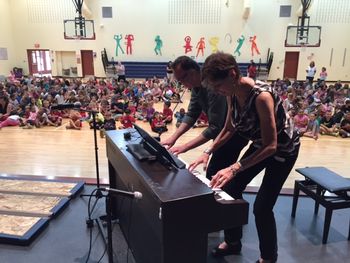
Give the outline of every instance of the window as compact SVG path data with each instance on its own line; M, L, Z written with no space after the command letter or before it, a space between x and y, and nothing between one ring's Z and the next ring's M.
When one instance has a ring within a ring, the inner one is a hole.
M112 7L102 7L102 17L105 18L110 18L114 17L112 15Z
M280 15L278 16L283 17L291 17L291 5L281 5L280 8Z

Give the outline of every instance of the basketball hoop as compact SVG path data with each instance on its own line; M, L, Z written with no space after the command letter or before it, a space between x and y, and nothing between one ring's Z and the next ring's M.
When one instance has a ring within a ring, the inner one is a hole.
M299 49L303 52L307 51L306 50L306 44L302 42L300 44L301 49Z

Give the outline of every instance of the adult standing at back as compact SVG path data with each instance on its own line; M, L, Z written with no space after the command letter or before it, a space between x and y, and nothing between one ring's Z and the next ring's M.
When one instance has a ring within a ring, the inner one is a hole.
M306 74L307 72L306 78L311 86L313 83L314 77L316 73L316 69L315 62L313 61L311 61L307 69L306 70Z
M125 66L120 62L122 61L118 61L118 65L117 63L116 69L118 77L118 82L120 82L120 80L124 80L124 82L126 81L125 72Z
M177 155L186 152L203 144L212 139L215 139L224 125L227 108L226 100L224 96L215 93L202 87L201 82L201 74L199 65L193 60L186 56L179 56L172 64L175 79L180 82L186 87L191 90L191 97L187 112L181 124L171 136L160 143L168 147L171 152ZM233 162L237 159L242 148L246 145L248 141L238 136L234 136L227 144L218 151L214 152L208 167L204 167L207 171L207 177L209 178L229 163ZM206 113L209 121L209 125L203 132L193 139L181 145L174 146L178 138L188 131L196 122L202 112ZM213 152L208 148L205 152L209 155ZM229 152L231 158L226 158ZM233 150L235 154L231 154Z
M172 61L169 61L166 68L166 72L167 78L169 83L172 82L173 78L173 70L171 64L172 66Z

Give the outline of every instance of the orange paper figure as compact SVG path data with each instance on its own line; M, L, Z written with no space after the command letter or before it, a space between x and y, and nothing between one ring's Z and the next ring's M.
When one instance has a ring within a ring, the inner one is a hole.
M185 46L183 46L185 49L185 54L187 54L187 53L192 51L191 41L191 37L190 36L186 36L184 40L185 40Z
M202 37L201 37L199 42L198 42L196 47L197 49L197 53L196 57L198 57L200 51L201 52L203 57L204 55L205 43L204 39L206 38Z
M256 43L256 35L252 36L254 37L250 37L249 41L251 42L251 52L252 56L254 56L254 52L255 50L256 54L260 55L260 53Z
M132 41L134 41L134 36L131 34L127 35L125 37L126 43L125 41L126 47L126 51L128 55L130 54L131 56L132 52Z

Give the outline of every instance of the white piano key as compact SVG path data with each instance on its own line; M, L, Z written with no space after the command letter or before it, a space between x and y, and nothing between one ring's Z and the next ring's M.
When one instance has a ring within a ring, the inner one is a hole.
M212 190L215 192L216 196L220 196L219 197L215 199L218 201L223 201L221 200L228 201L236 200L227 193L220 188L213 188ZM197 170L193 170L192 173L200 180L209 187L210 187L210 180L203 175Z

